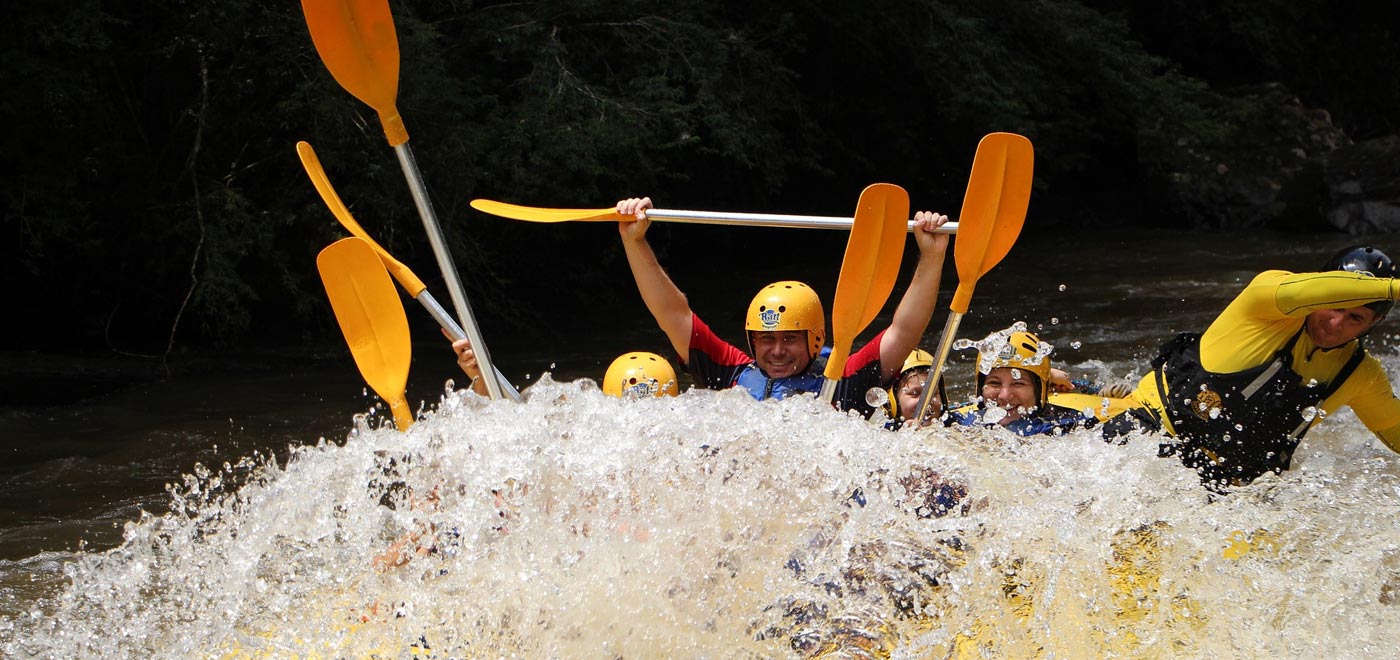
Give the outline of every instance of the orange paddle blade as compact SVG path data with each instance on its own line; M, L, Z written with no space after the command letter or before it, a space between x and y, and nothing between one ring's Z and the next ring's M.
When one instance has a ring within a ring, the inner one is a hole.
M560 209L524 206L485 199L474 199L469 204L476 210L493 215L510 219L544 223L556 223L572 221L613 221L626 220L614 208L598 209Z
M397 146L408 140L408 134L396 107L400 58L395 28L387 0L303 0L302 5L307 24L315 47L330 73L341 86L357 98L376 110L390 145Z
M976 153L959 221L959 228L955 245L955 257L959 281L951 306L952 311L962 314L967 311L972 293L978 279L1003 259L1018 238L1028 207L1033 177L1034 152L1030 141L1022 136L1009 133L992 133L982 138Z
M840 272L832 310L833 332L832 352L823 375L832 380L841 378L854 338L871 323L884 306L897 280L902 259L910 204L906 190L893 184L878 183L867 187L861 194Z
M364 240L374 249L383 265L405 289L411 297L416 298L426 289L426 285L405 265L392 256L381 246L370 237L354 218L329 181L314 150L309 143L301 141L297 143L297 151L306 172L327 206L340 223L354 236Z
M413 416L404 397L411 358L411 340L406 316L396 290L373 248L363 239L351 237L336 242L321 251L317 258L317 266L335 315L360 373L372 389L388 402L398 428L405 431L413 424Z

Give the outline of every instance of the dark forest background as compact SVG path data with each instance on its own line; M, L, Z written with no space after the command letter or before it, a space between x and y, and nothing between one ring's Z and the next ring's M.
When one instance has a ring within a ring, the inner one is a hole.
M1036 187L1026 231L1076 230L1120 224L1213 229L1392 231L1400 221L1400 22L1386 3L1341 3L1324 0L1117 1L919 0L730 2L694 0L553 0L517 2L393 0L402 58L399 106L473 304L497 333L538 328L542 317L621 298L638 307L612 228L604 226L539 228L482 215L466 206L476 196L539 206L603 207L624 196L649 193L667 208L848 214L865 184L887 180L909 189L914 207L956 212L977 140L988 131L1021 132L1037 146ZM314 144L334 184L367 230L448 300L400 171L373 112L337 86L316 56L298 4L280 0L69 1L5 4L0 72L3 137L3 279L10 308L6 349L161 355L179 351L319 343L338 335L313 265L317 250L343 234L304 176L293 146L301 138ZM748 230L706 233L703 249L680 238L658 242L668 266L731 257L771 259ZM800 260L809 232L788 232L778 257Z

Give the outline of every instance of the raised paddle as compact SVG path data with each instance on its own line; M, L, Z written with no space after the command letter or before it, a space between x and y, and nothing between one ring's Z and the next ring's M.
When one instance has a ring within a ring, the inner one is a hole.
M331 184L314 150L309 143L302 141L297 144L298 154L308 175L327 206L340 223L353 235L364 240L374 249L383 265L411 297L418 301L450 336L454 341L466 338L465 334L428 291L425 284L405 265L397 260L369 236L354 218ZM502 392L513 400L520 401L520 395L501 372L493 367Z
M680 223L762 227L827 229L850 230L854 222L852 217L702 211L658 209L646 209L647 218ZM601 209L561 209L523 206L486 199L476 199L471 202L472 207L485 213L511 219L540 223L555 223L573 221L635 221L635 216L617 214L613 208ZM941 233L956 234L958 223L948 223L934 231ZM913 231L913 219L904 223L903 231Z
M954 246L959 282L950 306L950 313L942 333L929 376L930 380L920 400L917 417L921 425L928 421L931 400L962 317L967 312L977 280L1003 259L1014 244L1024 223L1032 185L1034 154L1030 141L1022 136L1009 133L990 133L979 142L960 216L960 230Z
M387 0L303 0L302 5L313 42L327 68L340 85L377 112L389 143L394 148L458 316L484 373L495 373L487 347L480 333L412 152L408 145L408 134L396 106L399 66L399 53L394 24ZM486 384L491 397L498 400L504 394L497 379L486 378Z
M832 349L825 367L821 398L830 404L833 400L837 383L842 378L855 337L868 326L883 307L892 291L900 270L906 234L905 220L908 216L910 204L907 193L903 188L892 184L877 183L867 187L860 195L838 280L832 314Z
M373 248L363 239L351 237L337 241L321 251L317 258L317 266L335 315L360 373L372 389L389 404L396 426L406 432L413 423L413 416L404 397L411 358L411 342L407 320L396 290Z

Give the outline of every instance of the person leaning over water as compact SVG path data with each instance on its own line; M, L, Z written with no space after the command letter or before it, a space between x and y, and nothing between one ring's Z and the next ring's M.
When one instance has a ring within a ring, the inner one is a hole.
M1056 435L1078 428L1088 428L1096 425L1097 419L1080 411L1051 404L1048 397L1052 389L1071 387L1067 373L1052 368L1049 356L1054 348L1018 324L1007 330L995 333L979 344L977 387L979 395L976 403L949 410L944 419L945 425L1002 427L1021 436Z
M756 399L780 399L793 393L818 392L823 384L825 323L821 301L808 285L792 281L774 283L761 290L750 306L745 321L751 355L719 338L690 308L687 298L661 267L645 236L650 224L644 212L653 206L650 198L630 198L617 202L617 213L637 218L632 222L619 222L619 232L637 287L647 307L681 358L682 365L695 379L697 387L716 389L741 386ZM914 233L920 252L919 262L905 295L897 307L891 325L850 357L834 400L839 409L856 409L868 416L875 409L865 401L865 392L892 379L927 327L934 307L949 236L933 231L948 221L945 215L921 211L916 216Z
M1394 262L1374 247L1358 246L1337 252L1319 272L1296 273L1273 269L1257 275L1202 334L1184 333L1166 343L1131 397L1139 404L1105 425L1104 438L1112 440L1134 430L1160 431L1171 437L1161 444L1159 456L1178 455L1186 466L1196 468L1208 487L1246 484L1265 473L1288 470L1297 444L1310 428L1345 404L1391 449L1400 453L1400 406L1382 364L1364 350L1363 339L1390 311L1400 286Z

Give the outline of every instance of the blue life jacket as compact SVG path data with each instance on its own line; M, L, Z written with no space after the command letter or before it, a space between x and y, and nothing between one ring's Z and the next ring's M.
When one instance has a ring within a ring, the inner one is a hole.
M805 372L784 378L774 379L768 377L761 371L756 362L751 362L738 373L732 385L744 388L757 400L774 399L780 400L789 395L820 391L825 380L823 373L831 349L824 346Z
M1097 418L1087 417L1080 411L1053 405L1046 405L1031 416L1018 419L1008 424L1002 428L1024 437L1039 435L1057 435L1079 428L1091 428L1097 424ZM985 409L967 406L947 412L944 425L979 426L994 427L998 424L983 421Z

